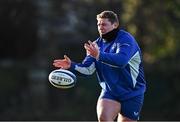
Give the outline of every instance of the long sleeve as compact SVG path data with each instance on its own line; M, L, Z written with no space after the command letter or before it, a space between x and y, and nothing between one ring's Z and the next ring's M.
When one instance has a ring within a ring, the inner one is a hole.
M108 64L115 67L124 67L129 61L135 52L135 46L133 44L123 43L124 44L119 44L118 48L117 49L116 53L112 53L100 52L99 58L99 62L100 61L108 65Z
M94 58L90 56L86 56L82 63L78 63L72 62L71 64L70 71L71 71L76 74L83 76L85 76L92 75L95 71L96 70L95 66L95 62L96 58L95 60Z

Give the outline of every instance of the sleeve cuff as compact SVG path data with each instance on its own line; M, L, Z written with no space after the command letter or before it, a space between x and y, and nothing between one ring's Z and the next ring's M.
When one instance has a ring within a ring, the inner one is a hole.
M99 52L99 56L97 60L99 61L103 61L103 57L104 53L103 52Z
M72 71L75 69L75 64L76 66L75 62L71 62L71 66L70 66L69 70Z

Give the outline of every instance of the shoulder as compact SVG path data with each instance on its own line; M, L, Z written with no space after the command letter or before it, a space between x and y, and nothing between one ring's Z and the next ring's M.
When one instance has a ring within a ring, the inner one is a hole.
M134 40L134 39L133 35L128 32L124 30L119 30L119 33L118 34L120 38L125 39Z
M121 29L120 31L119 29L118 36L119 40L122 44L124 42L128 43L132 43L136 42L135 37L134 39L133 35L126 31Z

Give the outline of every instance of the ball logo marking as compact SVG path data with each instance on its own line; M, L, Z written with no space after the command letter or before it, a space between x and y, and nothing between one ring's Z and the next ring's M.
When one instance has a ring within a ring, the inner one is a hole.
M60 69L52 71L49 75L49 80L52 85L58 88L62 88L64 89L71 88L75 85L76 81L76 76L71 72L67 70Z

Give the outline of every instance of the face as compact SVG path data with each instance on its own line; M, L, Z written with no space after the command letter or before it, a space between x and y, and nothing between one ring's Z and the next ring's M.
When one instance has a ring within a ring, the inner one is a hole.
M106 18L98 18L97 21L98 31L100 35L106 34L107 33L111 31L116 28L117 28L117 23L113 23L113 24Z

